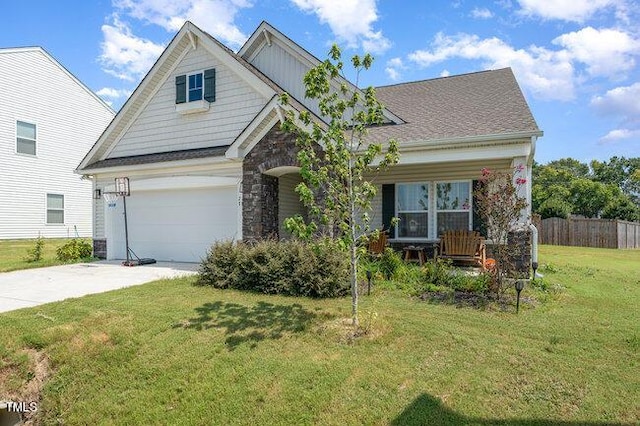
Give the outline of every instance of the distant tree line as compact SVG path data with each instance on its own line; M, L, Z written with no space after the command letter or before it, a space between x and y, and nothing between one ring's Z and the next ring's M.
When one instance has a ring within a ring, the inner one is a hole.
M578 215L591 218L621 219L631 221L640 221L640 158L613 157L608 161L593 160L588 165L571 158L555 160L543 165L534 162L533 169L532 202L532 210L543 218L558 217L566 218L570 215Z

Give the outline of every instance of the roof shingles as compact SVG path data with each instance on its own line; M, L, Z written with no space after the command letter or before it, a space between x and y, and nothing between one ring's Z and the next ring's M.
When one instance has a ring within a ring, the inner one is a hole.
M405 124L382 126L370 130L371 141L381 142L392 138L400 142L437 140L527 132L536 133L540 131L510 68L501 69L381 87L376 88L377 97L387 108L404 120Z

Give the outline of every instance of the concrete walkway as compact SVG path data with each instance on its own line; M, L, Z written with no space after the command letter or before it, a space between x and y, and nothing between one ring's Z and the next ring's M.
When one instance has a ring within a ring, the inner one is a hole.
M104 292L112 290L145 283L163 278L170 278L196 274L199 264L193 263L160 262L156 264L131 267L121 266L120 261L97 261L99 262L86 263L31 269L4 273L0 273L0 312L4 312L85 295Z

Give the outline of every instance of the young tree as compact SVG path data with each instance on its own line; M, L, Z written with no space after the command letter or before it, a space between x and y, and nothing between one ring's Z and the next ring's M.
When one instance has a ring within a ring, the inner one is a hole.
M376 190L372 180L376 173L398 162L398 144L391 139L383 149L382 143L367 143L368 127L383 123L383 107L376 97L375 91L371 86L361 91L358 87L360 73L370 68L373 59L368 53L362 57L355 55L351 61L356 74L354 85L347 83L344 73L340 49L334 44L329 53L329 58L310 70L304 77L306 99L317 100L321 117L324 123L315 121L307 110L295 114L289 110L282 127L285 131L295 133L297 145L300 149L298 156L303 180L296 188L302 202L309 210L310 214L306 223L301 216L287 219L286 226L299 236L309 237L323 227L331 232L349 252L351 267L352 320L354 326L358 326L358 292L357 279L359 255L358 244L369 231L369 213ZM282 104L288 105L288 97L285 93L281 98Z
M484 220L488 235L493 242L493 255L496 261L496 295L500 295L504 288L504 279L508 273L513 272L514 266L510 260L520 254L513 251L518 247L511 247L507 244L509 234L521 218L522 212L527 206L526 200L518 194L518 187L526 183L526 178L522 177L523 169L516 168L513 174L499 171L494 171L484 168L479 180L483 184L473 192L477 202L476 207L479 213Z

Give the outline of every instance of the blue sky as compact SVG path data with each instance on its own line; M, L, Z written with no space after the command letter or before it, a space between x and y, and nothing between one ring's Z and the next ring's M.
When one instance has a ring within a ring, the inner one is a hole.
M613 156L640 157L640 3L632 0L499 0L495 1L321 0L144 0L42 1L3 2L0 8L0 47L42 46L89 87L118 109L187 18L236 51L262 20L266 20L322 60L332 42L337 42L349 54L371 51L376 59L373 69L362 79L365 85L384 85L511 66L545 136L538 141L536 160L542 163L569 156L585 162L594 159L605 160Z

